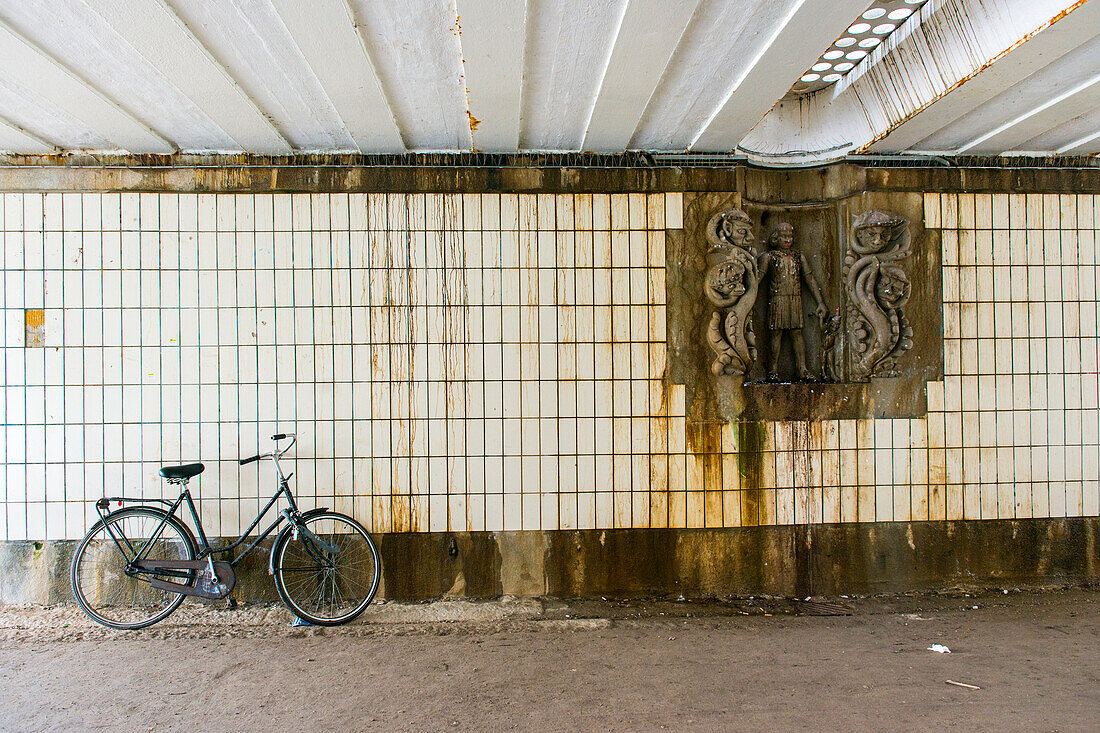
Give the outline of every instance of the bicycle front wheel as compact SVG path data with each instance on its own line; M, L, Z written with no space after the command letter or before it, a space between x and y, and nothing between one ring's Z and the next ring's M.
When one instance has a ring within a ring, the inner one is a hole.
M286 605L300 618L316 625L333 626L349 622L360 614L369 604L377 591L381 572L381 558L367 530L353 518L340 514L327 512L303 518L302 523L309 532L299 529L295 538L294 527L288 527L279 535L273 548L274 579L278 593Z
M183 601L183 595L154 588L148 583L148 576L126 573L129 562L142 551L148 560L193 560L197 551L187 529L172 516L164 523L165 512L154 508L137 507L116 511L96 523L76 547L70 567L70 581L75 598L84 612L98 623L116 629L138 629L154 624L171 614ZM174 582L189 584L194 574L186 579L169 578Z

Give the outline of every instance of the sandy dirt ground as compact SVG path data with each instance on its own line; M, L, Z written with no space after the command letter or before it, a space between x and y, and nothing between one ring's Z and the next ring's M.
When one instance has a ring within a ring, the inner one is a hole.
M1000 591L837 599L852 615L808 615L841 609L768 598L713 601L558 602L554 601L443 602L418 605L384 604L370 608L361 621L339 629L291 628L286 610L268 605L229 611L189 604L159 626L139 633L114 632L93 626L74 607L0 608L0 728L6 731L75 730L256 730L274 725L294 731L375 730L860 730L961 730L1096 731L1100 722L1100 590L1073 589L1046 592ZM927 650L932 644L947 645L950 655Z

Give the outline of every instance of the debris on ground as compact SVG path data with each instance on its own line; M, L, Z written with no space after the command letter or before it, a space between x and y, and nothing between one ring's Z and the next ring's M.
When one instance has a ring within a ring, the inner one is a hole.
M852 615L852 609L843 603L829 602L814 602L808 597L804 600L800 601L796 600L792 602L795 612L803 615L820 616L845 616Z

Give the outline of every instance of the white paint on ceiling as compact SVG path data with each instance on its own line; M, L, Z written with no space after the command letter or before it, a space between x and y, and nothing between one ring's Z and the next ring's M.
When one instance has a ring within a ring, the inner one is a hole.
M525 54L520 135L520 145L522 149L560 151L581 149L596 101L627 6L627 0L529 0L527 50Z
M14 0L0 4L0 16L13 28L105 94L181 149L190 150L232 150L240 148L204 110L131 45L105 20L84 3L77 0ZM15 69L3 68L1 74L17 73ZM41 23L43 17L50 17L50 23ZM210 106L217 101L212 99L205 102ZM153 152L139 149L131 152ZM142 16L142 9L134 11Z
M950 146L965 152L981 152L1020 148L1033 134L1032 129L1024 123L1031 121L1041 121L1040 129L1047 129L1075 115L1100 106L1100 36L1024 79L1002 95L995 108L989 103L953 123L948 130L964 137L963 143ZM921 142L922 147L932 144L929 140L941 137L942 131ZM986 131L973 138L966 138L976 129ZM1061 90L1052 96L1051 89ZM1036 116L1043 116L1044 120L1036 120ZM984 118L975 121L974 116Z
M45 154L54 151L54 145L30 133L10 121L0 118L0 149L24 151L29 154Z
M983 106L1032 73L1097 36L1095 20L1089 17L1096 8L1089 5L1074 12L1072 21L1060 22L1039 34L950 93L939 98L914 116L895 126L885 138L871 146L870 150L877 152L913 149L920 149L920 142L958 119Z
M1054 150L1057 154L1080 155L1085 154L1100 147L1096 142L1100 135L1096 119L1098 110L1094 108L1077 115L1028 140L1020 145L1020 150L1041 151Z
M828 91L778 103L737 146L753 161L782 165L807 165L841 159L848 153L864 151L907 120L918 117L929 105L972 82L973 78L1029 40L1062 23L1084 22L1094 38L1100 25L1091 21L1091 13L1077 14L1098 7L1100 3L1085 4L1066 17L1063 0L955 0L930 4L923 22L846 88L830 95ZM1052 101L1072 90L1061 83L1045 90ZM974 139L997 133L995 129L975 131ZM1041 133L1044 119L1036 114L1039 125L1030 135ZM1016 149L1008 147L988 153L1014 153ZM950 152L967 153L965 146ZM1068 52L1063 46L1058 55Z
M387 153L420 150L740 151L765 164L808 165L855 151L993 154L1100 153L1100 2L1086 2L1059 19L1072 0L934 0L899 39L837 88L779 103L805 68L870 5L868 0L408 0L61 0L0 0L0 150L31 154L55 150L280 154L296 151Z
M633 0L626 8L604 78L599 90L583 144L585 150L618 152L628 148L637 126L700 0Z
M0 107L14 117L48 113L38 124L27 122L32 127L46 131L57 146L68 148L114 149L169 153L173 151L173 146L105 96L86 84L63 66L9 28L0 23L0 70L17 70L18 74L0 72L0 85L15 85L28 87L41 97L41 102L22 102L0 103ZM66 118L83 131L84 142L66 141L61 133Z
M376 72L365 49L365 42L347 0L317 0L307 3L296 0L271 0L303 56L304 61L315 76L359 151L366 153L403 153L406 148Z
M107 139L35 91L10 76L0 76L0 109L8 111L10 121L24 130L32 129L37 130L48 129L50 138L42 137L55 147L108 149L116 146Z
M169 5L189 29L280 131L281 135L296 149L313 150L354 150L356 146L344 124L275 8L265 0L167 0Z
M493 152L514 152L519 147L521 95L524 61L526 0L458 0L457 7L461 32L460 41L471 122L473 148Z
M775 29L773 35L763 47L758 56L736 81L725 100L691 146L701 150L733 150L775 103L774 90L795 80L851 24L851 20L867 9L867 0L802 0Z
M915 147L923 149L972 151L976 148L996 148L996 145L982 145L986 140L1021 126L1013 122L1052 100L1051 89L1072 89L1095 82L1095 77L1100 70L1100 35L1056 58L1043 68L1032 64L1026 71L1035 70L1024 78L915 143ZM999 149L1008 149L1011 144Z
M697 10L664 74L632 140L632 147L663 150L684 150L689 148L730 94L736 81L750 69L755 59L802 0L704 0ZM780 96L785 93L794 79L788 79Z
M1096 78L1100 73L1100 2L1086 2L1061 20L1045 28L947 94L939 98L891 129L867 149L871 152L911 151L938 154L1094 154L1100 151L1100 101L1095 97ZM1033 2L1027 6L1028 23L1036 23L1057 4ZM1001 3L1000 12L1015 3ZM1000 41L1011 42L1009 33Z
M471 142L459 38L459 21L455 5L449 0L422 0L418 2L394 2L390 0L349 0L360 31L366 42L366 48L377 72L406 145L413 150L469 150Z

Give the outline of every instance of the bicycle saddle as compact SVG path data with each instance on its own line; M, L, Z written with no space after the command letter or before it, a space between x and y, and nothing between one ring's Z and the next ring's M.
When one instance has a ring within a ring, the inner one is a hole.
M205 466L201 463L194 463L176 466L167 466L161 467L160 472L161 476L168 479L187 479L203 472Z

